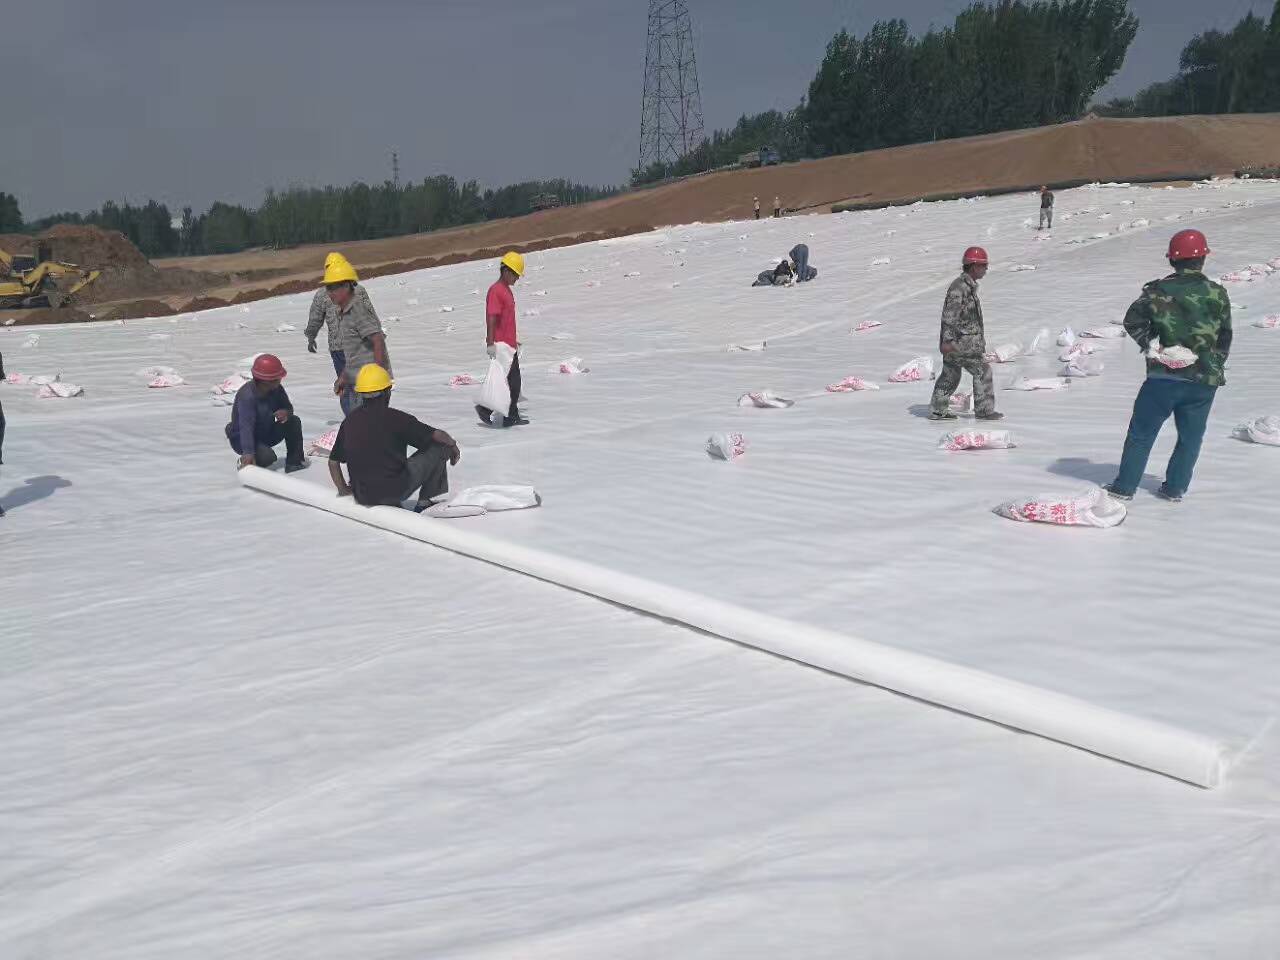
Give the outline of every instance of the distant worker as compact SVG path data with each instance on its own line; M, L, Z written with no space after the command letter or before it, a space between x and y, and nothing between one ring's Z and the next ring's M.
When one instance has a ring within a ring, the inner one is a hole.
M414 511L419 513L448 491L447 466L459 463L460 451L450 434L426 425L411 415L389 406L393 384L387 369L375 364L366 364L357 375L354 388L363 401L340 425L329 459L329 472L340 497L353 496L356 502L365 506L400 506L406 500L415 499ZM345 462L350 476L349 484L341 468ZM411 456L405 456L410 445L417 451Z
M1047 186L1040 187L1040 221L1038 229L1043 230L1047 227L1051 230L1053 221L1054 195Z
M514 353L507 378L510 395L510 405L503 418L502 411L491 411L483 407L477 407L478 414L498 426L526 425L529 421L520 415L518 404L522 387L519 363L515 300L512 288L525 272L525 260L518 252L510 251L501 258L499 279L489 288L486 299L486 336L487 354L492 360L497 354L496 344L501 343L509 345Z
M0 403L0 465L3 465L3 445L5 433L6 422L3 410L3 405ZM0 352L0 381L3 381L6 377L4 370L3 354ZM0 509L0 515L4 515L1 507Z
M1233 338L1229 295L1223 286L1207 279L1202 271L1209 249L1205 236L1198 230L1183 230L1173 236L1166 255L1175 273L1145 285L1141 296L1128 308L1123 326L1145 355L1158 342L1161 351L1177 346L1193 352L1197 360L1188 366L1171 367L1148 355L1147 378L1137 394L1117 477L1107 488L1113 498L1131 500L1145 472L1153 444L1168 417L1174 416L1178 439L1157 496L1179 503L1189 488L1217 389L1225 384L1224 372Z
M805 243L795 245L789 253L789 258L797 283L811 281L817 277L817 270L809 265L809 248Z
M1003 414L996 412L992 372L989 364L984 358L986 348L982 310L978 294L978 285L988 271L989 259L985 250L979 247L969 247L962 257L962 274L950 284L946 296L941 319L940 348L943 358L943 370L937 380L932 396L930 420L953 420L958 418L950 409L950 399L960 385L963 371L968 371L973 378L975 414L977 420L991 421L1003 419Z
M302 425L282 384L286 372L280 360L272 354L261 354L253 361L252 380L241 387L235 397L230 421L224 431L233 451L240 456L240 466L269 467L278 460L273 448L283 441L286 445L286 473L292 473L310 466L304 457Z
M360 397L353 389L356 376L364 364L377 363L389 371L391 367L385 338L380 321L367 294L359 284L356 272L347 259L340 254L332 253L326 259L324 282L328 295L334 306L338 350L342 355L343 365L334 383L334 393L344 401L347 414L359 405Z
M789 260L784 259L774 268L760 272L752 286L790 286L795 280L794 270Z
M775 195L773 207L773 214L774 218L781 218L781 203L779 197Z
M759 220L761 215L761 204L758 196L753 198L754 219Z
M317 353L316 339L322 326L327 328L327 341L336 376L341 376L345 365L345 358L341 346L337 309L326 287L322 285L316 292L309 310L309 317L305 332L308 352ZM329 253L325 260L325 271L329 271L332 265L346 261L340 253ZM344 390L339 397L344 416L349 412L349 394ZM368 303L368 295L363 287L357 285L355 295ZM373 310L370 302L369 309Z

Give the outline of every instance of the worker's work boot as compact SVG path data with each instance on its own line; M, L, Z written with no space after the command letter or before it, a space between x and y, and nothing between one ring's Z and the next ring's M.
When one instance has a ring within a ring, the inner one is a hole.
M976 414L975 419L983 421L998 421L1004 419L1004 414L997 411L992 411L987 413L982 413Z
M310 461L305 459L295 463L286 463L285 470L285 474L290 474L307 469L310 465Z
M953 421L958 419L957 415L949 410L945 411L931 411L929 419L933 421Z

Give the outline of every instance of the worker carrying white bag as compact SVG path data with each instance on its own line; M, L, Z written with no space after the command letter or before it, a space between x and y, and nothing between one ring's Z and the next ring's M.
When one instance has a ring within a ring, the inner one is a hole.
M507 413L513 405L508 377L516 353L515 349L504 343L495 343L495 356L490 359L486 378L481 388L480 396L476 411L481 421L487 425L498 427L509 427Z

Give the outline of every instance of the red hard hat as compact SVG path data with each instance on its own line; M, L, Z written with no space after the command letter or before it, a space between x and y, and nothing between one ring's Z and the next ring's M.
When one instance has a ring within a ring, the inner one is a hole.
M1211 252L1208 246L1207 239L1201 231L1193 229L1189 229L1178 232L1171 238L1167 256L1170 261L1176 261L1203 258Z
M965 266L976 264L986 265L990 263L987 252L981 247L974 246L967 249L964 253L962 263Z
M280 381L286 376L286 371L278 357L271 354L261 354L253 361L252 372L253 379L261 381Z

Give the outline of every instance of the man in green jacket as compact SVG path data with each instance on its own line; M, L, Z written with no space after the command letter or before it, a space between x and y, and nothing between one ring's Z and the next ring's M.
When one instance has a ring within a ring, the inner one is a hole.
M1148 283L1126 314L1123 326L1147 357L1147 378L1136 399L1118 474L1107 489L1114 498L1131 500L1144 474L1153 444L1166 420L1173 415L1179 437L1157 496L1178 503L1188 490L1217 389L1225 383L1224 369L1232 341L1230 299L1224 287L1207 279L1201 270L1210 251L1205 236L1198 230L1183 230L1172 237L1167 256L1175 272L1168 277ZM1183 358L1164 354L1176 346L1190 352Z

